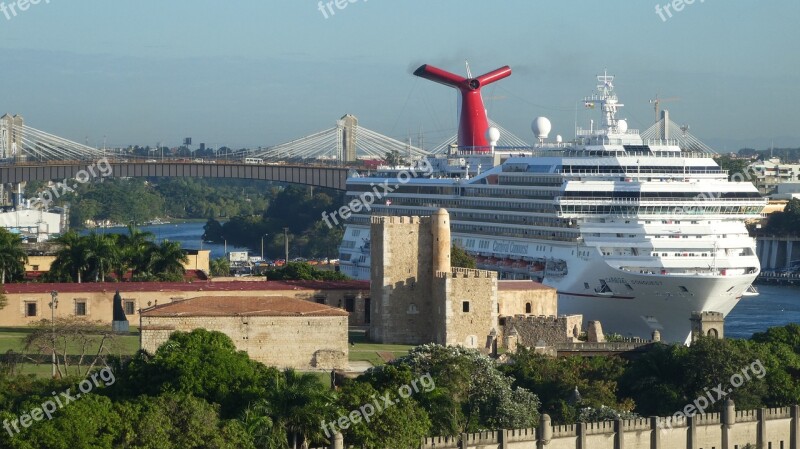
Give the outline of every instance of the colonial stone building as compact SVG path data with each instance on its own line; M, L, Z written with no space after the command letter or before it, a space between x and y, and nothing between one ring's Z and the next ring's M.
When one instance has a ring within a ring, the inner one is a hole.
M124 313L132 323L138 322L140 309L180 301L199 296L276 296L300 299L343 309L349 313L350 325L363 326L369 322L369 283L364 281L261 281L250 282L243 281L178 283L162 282L84 283L80 284L72 283L50 284L41 283L21 284L8 284L4 286L9 303L0 313L0 327L22 327L50 317L51 292L58 292L59 304L56 310L56 317L79 317L94 321L102 321L110 326L112 322L113 298L116 291L120 291Z
M225 333L232 339L237 349L247 352L252 359L270 366L303 370L317 369L324 370L348 368L348 313L343 310L308 301L285 297L234 296L226 297L214 297L204 296L152 307L143 310L140 316L140 344L143 349L153 354L176 330L188 332L198 328Z

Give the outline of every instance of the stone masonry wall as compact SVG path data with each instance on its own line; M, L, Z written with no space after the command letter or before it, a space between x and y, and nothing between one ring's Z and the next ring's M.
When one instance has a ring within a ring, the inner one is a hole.
M498 293L499 311L500 316L513 316L523 314L537 316L546 316L557 315L557 293L555 289L508 290L499 289ZM531 304L531 311L526 313L526 305Z
M540 340L549 345L556 343L567 342L572 341L573 333L573 329L577 326L579 333L582 328L582 315L575 315L555 317L556 316L530 316L518 315L513 317L504 317L501 334L506 336L513 327L518 332L518 345L529 347L535 347Z
M347 316L339 317L142 317L141 322L141 348L152 353L167 340L170 334L175 331L189 331L200 328L224 333L230 337L238 350L246 351L252 359L277 368L291 368L299 370L326 370L347 368L349 350Z
M429 217L373 217L371 229L371 319L369 333L370 339L377 342L389 342L401 344L419 344L432 342L432 318L433 308L430 290L432 274L432 248L431 223Z
M488 271L453 268L451 273L438 272L433 283L433 298L435 305L435 335L434 342L445 345L460 345L485 351L486 341L491 331L497 328L498 320L497 273Z
M279 296L314 301L324 298L325 304L334 307L345 308L346 296L355 297L355 309L350 315L350 324L354 326L366 325L365 303L370 292L366 290L330 290L326 291L302 289L294 290L245 290L203 291L202 284L197 284L197 291L150 291L124 292L124 284L116 284L104 292L60 292L59 297L59 305L56 311L56 318L74 317L76 312L75 303L79 301L86 302L86 320L99 321L111 325L113 314L112 305L115 292L114 288L120 288L124 306L126 301L133 301L134 313L126 316L133 326L139 319L139 309L158 304L166 304L199 296ZM48 306L52 296L48 293L24 293L6 294L9 303L0 313L0 327L23 327L50 317L50 310ZM36 303L37 316L26 316L26 303Z

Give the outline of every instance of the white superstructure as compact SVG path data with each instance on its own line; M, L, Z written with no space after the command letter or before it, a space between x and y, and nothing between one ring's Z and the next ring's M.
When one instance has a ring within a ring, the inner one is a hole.
M598 127L593 123L589 130L578 129L575 141L547 143L550 122L540 117L533 121L533 130L539 142L533 147L508 149L492 148L491 154L463 150L427 160L434 169L428 176L399 178L402 168L379 170L374 175L353 177L348 180L348 201L382 184L393 187L379 202L349 218L340 251L341 272L359 279L369 279L369 214L392 215L428 215L442 206L450 211L453 242L477 257L479 268L499 271L504 279L534 278L559 290L559 314L583 314L586 320L600 320L606 331L648 338L655 329L668 341L687 341L690 329L690 315L694 311L730 312L760 272L754 241L748 234L743 220L757 219L766 202L750 182L731 182L709 154L684 151L672 140L645 141L616 114L621 106L614 93L613 76L600 75L597 94L585 99L587 106L597 108L602 116Z

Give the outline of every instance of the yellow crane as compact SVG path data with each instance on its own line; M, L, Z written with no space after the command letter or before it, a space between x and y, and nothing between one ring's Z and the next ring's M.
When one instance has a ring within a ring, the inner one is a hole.
M680 99L679 97L661 98L657 94L655 98L650 100L650 104L654 104L655 116L655 122L653 123L658 123L660 119L659 112L660 114L660 103L666 102L679 101Z

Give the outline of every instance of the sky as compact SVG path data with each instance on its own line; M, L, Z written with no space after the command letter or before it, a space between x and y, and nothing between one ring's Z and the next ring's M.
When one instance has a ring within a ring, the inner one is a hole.
M580 101L595 90L597 73L612 73L629 127L644 130L654 122L651 98L677 98L665 104L675 122L689 125L692 133L721 152L747 147L800 147L800 51L800 2L793 0L581 0L338 0L343 9L310 0L161 0L41 0L20 10L26 0L0 0L0 69L5 87L0 94L0 111L23 115L29 126L92 146L155 145L178 146L186 136L215 148L271 146L332 127L346 113L357 115L362 126L397 139L424 137L426 147L456 134L456 91L411 75L416 66L427 63L464 75L466 59L476 75L509 64L513 76L486 88L483 93L490 118L529 143L533 140L529 125L536 116L547 116L553 124L553 135L573 136L575 123L588 127L589 114ZM682 1L680 12L671 4Z

